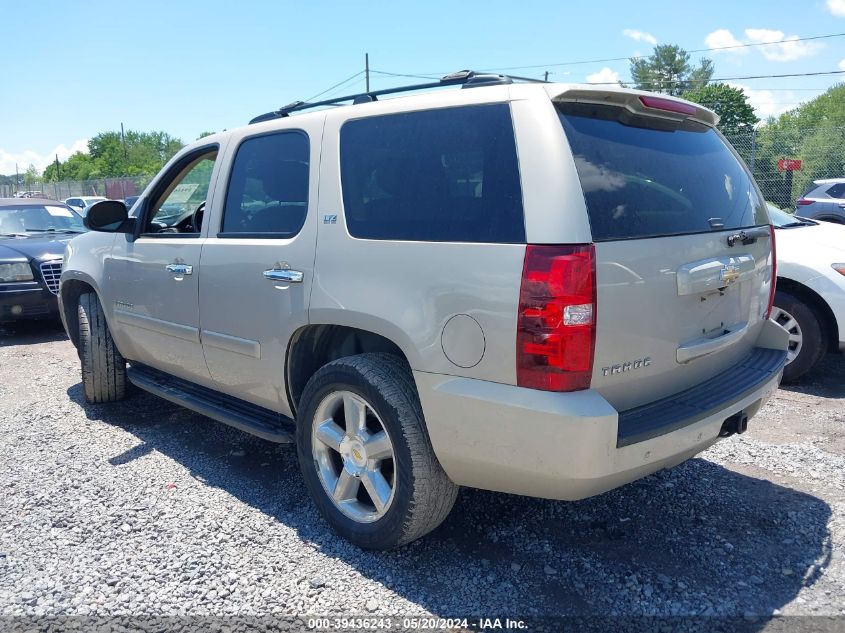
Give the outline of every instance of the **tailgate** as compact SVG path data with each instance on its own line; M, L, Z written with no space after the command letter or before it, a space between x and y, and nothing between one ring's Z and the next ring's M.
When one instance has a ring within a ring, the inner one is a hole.
M596 253L596 337L592 386L620 411L663 398L708 380L741 361L754 347L767 311L772 275L771 237L765 205L747 169L715 129L694 118L657 112L653 117L649 108L579 101L559 104L560 118L571 147L587 207Z
M728 247L725 233L600 243L596 245L597 271L597 331L592 386L619 410L625 410L678 392L709 379L740 361L749 354L757 339L767 307L771 275L769 239L758 239L753 244Z

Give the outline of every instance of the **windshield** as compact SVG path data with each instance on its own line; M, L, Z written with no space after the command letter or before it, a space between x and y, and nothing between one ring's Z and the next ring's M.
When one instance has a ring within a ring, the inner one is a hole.
M767 204L768 213L772 224L777 228L800 226L815 225L815 222L794 215L784 211L770 204Z
M621 108L576 104L561 105L560 118L573 153L587 208L594 240L601 241L651 237L728 230L767 224L765 205L746 169L715 130L694 122L673 123L646 117L631 117Z
M50 231L63 232L82 232L86 231L80 216L65 205L58 203L54 205L34 205L6 206L0 207L0 234L4 235L29 232L46 232Z

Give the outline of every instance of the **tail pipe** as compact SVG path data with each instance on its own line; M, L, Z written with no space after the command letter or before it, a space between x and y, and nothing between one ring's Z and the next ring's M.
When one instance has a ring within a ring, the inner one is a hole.
M743 410L726 419L723 423L719 433L719 437L729 437L735 434L742 434L747 430L748 422L748 416Z

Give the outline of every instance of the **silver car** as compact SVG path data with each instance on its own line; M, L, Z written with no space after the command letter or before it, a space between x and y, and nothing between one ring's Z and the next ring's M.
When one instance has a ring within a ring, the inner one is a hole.
M746 167L716 130L714 113L689 101L619 88L515 83L510 78L463 72L421 87L454 87L384 100L393 89L330 100L346 106L319 110L301 102L255 118L253 124L203 138L179 152L145 190L130 214L118 200L92 206L85 222L93 231L70 242L60 288L62 317L81 358L83 391L90 402L120 401L127 382L272 442L295 442L305 483L321 513L337 532L361 547L379 549L401 546L436 528L449 513L460 485L568 501L598 494L694 457L722 437L742 432L781 381L789 334L769 318L774 294L774 234L760 193Z
M814 181L806 193L796 201L796 214L807 218L845 224L845 178L834 178L832 179L822 179Z

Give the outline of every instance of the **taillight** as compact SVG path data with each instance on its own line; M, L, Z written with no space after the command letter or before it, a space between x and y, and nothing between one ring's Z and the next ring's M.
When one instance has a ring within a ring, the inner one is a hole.
M596 299L595 280L595 250L592 244L582 245L528 245L526 249L521 286L517 328L517 384L522 387L554 391L571 391L590 388L594 352Z
M776 243L775 234L775 229L773 225L770 224L771 242L772 271L770 292L768 305L766 313L766 319L770 318L774 302L776 289L777 273Z
M799 198L796 202L798 206L804 206L809 205L813 203L813 200L803 199L805 198Z
M659 97L645 96L640 96L639 98L642 104L649 108L690 115L695 115L697 111L695 106L688 104L672 100Z

